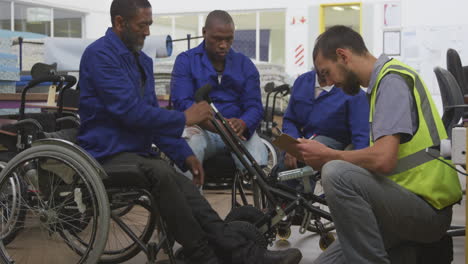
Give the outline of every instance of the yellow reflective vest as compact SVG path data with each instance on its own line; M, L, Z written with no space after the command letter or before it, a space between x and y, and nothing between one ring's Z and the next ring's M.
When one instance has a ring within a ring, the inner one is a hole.
M440 145L441 140L447 138L446 132L440 117L426 86L417 73L410 67L394 59L392 59L383 66L378 75L377 80L370 94L370 114L369 121L372 126L377 90L382 79L386 75L390 73L398 74L405 79L415 99L419 121L419 125L417 130L410 141L399 145L398 158L398 162L396 168L387 176L392 180L403 187L420 196L437 209L441 209L462 200L462 191L456 171L436 158L440 156L438 152L430 147ZM372 130L370 136L370 145L374 145ZM451 161L445 160L447 162L452 165Z

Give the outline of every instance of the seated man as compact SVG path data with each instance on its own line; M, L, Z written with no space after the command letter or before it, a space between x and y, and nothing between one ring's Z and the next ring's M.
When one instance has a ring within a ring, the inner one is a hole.
M263 110L259 82L259 74L255 66L248 57L231 49L234 35L234 23L231 16L226 11L214 10L207 16L203 30L204 41L197 47L182 53L178 55L173 69L171 83L171 97L174 108L180 111L184 111L194 104L194 93L201 87L206 84L212 85L213 89L209 94L214 104L224 117L226 117L235 133L240 137L248 150L260 165L267 165L267 151L260 138L255 131L263 116ZM187 127L184 136L198 159L202 161L222 152L227 152L226 147L211 122L207 121L202 123L197 127ZM239 160L235 158L238 169L244 169Z
M427 88L417 73L407 65L383 55L378 58L369 53L360 34L345 26L332 26L317 38L313 53L313 57L317 72L349 94L354 95L360 91L360 86L368 87L367 93L370 103L370 147L358 150L347 151L333 150L314 140L300 139L299 147L303 160L313 168L321 169L322 183L325 195L337 232L338 238L314 263L318 264L341 263L378 264L401 263L393 258L402 258L401 254L391 254L405 242L430 243L440 240L450 226L452 214L452 205L460 201L462 197L461 188L456 171L439 159L440 154L436 149L447 135L435 105ZM417 263L416 254L408 254L406 263Z
M141 51L152 21L152 11L150 3L146 0L114 0L111 5L111 14L112 28L108 29L105 35L87 47L82 57L80 68L80 106L79 113L82 121L78 138L79 144L106 167L125 162L136 163L151 183L150 188L157 201L160 214L166 221L169 233L183 246L189 263L208 264L220 263L219 256L230 263L298 263L302 257L298 249L289 249L285 251L268 251L259 247L225 224L194 185L185 177L177 172L165 161L150 150L153 142L181 167L189 169L197 175L202 176L202 168L199 161L194 157L189 147L181 137L185 125L193 125L212 118L211 110L206 102L194 104L184 112L164 110L158 107L154 88L153 65L152 59ZM197 177L196 182L203 183L203 177Z
M310 138L314 135L314 139L332 148L341 150L345 149L348 145L353 144L353 149L361 149L367 147L369 141L368 137L369 125L368 121L369 109L365 92L361 90L358 95L354 96L347 95L339 88L332 86L326 86L326 80L317 76L316 71L310 71L299 76L293 86L289 103L283 118L283 132L295 138ZM297 168L297 159L286 152L284 160L284 165L286 169L292 169Z

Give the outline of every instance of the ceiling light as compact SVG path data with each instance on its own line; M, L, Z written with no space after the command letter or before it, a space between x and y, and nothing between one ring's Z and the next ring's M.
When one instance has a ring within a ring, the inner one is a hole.
M358 6L353 6L355 5L349 7L352 9L355 10L360 10L360 7Z
M337 11L344 11L344 8L339 6L335 6L331 8L334 10Z

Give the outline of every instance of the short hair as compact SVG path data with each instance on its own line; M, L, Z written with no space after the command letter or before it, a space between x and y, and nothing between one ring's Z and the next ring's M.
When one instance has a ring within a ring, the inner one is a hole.
M336 51L339 48L346 48L351 50L355 53L359 55L365 55L368 51L361 35L352 29L346 26L340 25L336 25L338 26L333 26L328 29L318 37L315 43L313 55L314 62L320 51L323 57L330 60L335 61L337 60L337 56Z
M147 0L113 0L112 4L111 5L110 11L112 26L114 26L114 20L116 16L121 16L126 20L128 20L132 18L136 15L137 11L137 9L142 8L151 8L151 3Z
M206 28L207 27L215 21L215 20L224 24L230 24L234 25L234 22L230 14L227 12L223 10L214 10L209 13L206 18L204 27Z

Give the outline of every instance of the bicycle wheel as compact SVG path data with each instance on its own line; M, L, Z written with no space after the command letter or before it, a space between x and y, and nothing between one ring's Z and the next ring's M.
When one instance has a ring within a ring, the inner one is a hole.
M21 222L22 228L8 245L2 240L0 244L0 263L79 263L92 264L97 263L106 243L108 234L110 213L108 200L103 184L97 171L85 158L69 148L55 145L39 145L23 151L13 158L0 173L0 194L8 193L2 197L1 212L13 210L13 213L2 215L7 228L14 222L9 219L16 214L14 210L25 210L25 219ZM24 190L16 191L11 191L11 183L16 177L21 185L25 186ZM85 248L77 238L82 241L86 241L89 246ZM86 254L76 254L79 249Z

